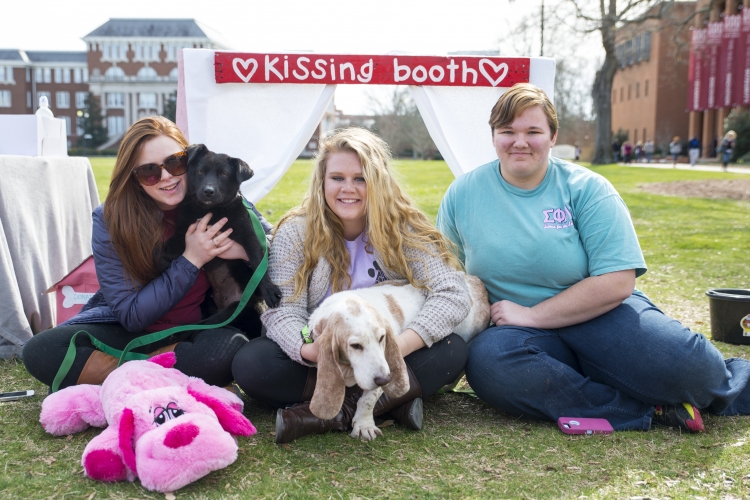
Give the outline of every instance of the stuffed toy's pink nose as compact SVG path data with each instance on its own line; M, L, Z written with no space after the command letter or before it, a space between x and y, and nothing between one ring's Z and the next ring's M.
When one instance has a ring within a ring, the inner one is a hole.
M200 433L200 428L191 423L186 423L177 426L170 430L167 434L164 441L164 445L170 448L178 448L189 445Z

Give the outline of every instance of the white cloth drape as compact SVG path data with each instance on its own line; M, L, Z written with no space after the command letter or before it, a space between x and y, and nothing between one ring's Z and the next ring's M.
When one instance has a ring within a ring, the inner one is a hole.
M216 84L214 74L214 50L186 49L182 51L178 97L178 126L189 135L190 143L204 143L209 149L243 159L255 172L254 177L242 184L242 192L251 202L257 202L270 191L302 151L323 117L333 98L336 85L291 84ZM430 134L454 174L458 176L496 158L488 122L491 108L506 88L413 86L409 87ZM553 96L555 63L553 59L531 58L530 81L544 90L549 96Z

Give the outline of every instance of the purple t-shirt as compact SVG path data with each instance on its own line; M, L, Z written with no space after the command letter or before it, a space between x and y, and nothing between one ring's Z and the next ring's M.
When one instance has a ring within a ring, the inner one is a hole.
M364 231L355 240L351 241L345 240L345 244L350 256L350 264L348 272L352 282L349 289L353 290L372 286L387 279L376 261L373 253L367 251L367 239ZM331 295L331 286L330 285L323 299Z

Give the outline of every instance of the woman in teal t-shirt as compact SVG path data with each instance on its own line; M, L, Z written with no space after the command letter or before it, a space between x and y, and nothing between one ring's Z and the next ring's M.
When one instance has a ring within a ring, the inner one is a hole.
M544 92L531 84L517 84L502 95L491 112L490 125L498 159L457 178L444 196L438 216L438 228L456 244L467 271L483 280L489 292L493 325L470 344L466 376L479 398L513 415L552 420L564 417L606 418L616 430L649 429L654 422L693 432L704 430L699 408L726 415L750 414L750 362L739 359L726 360L710 341L663 314L635 285L635 279L647 270L628 211L618 193L607 180L585 168L548 156L557 136L558 123L555 108Z

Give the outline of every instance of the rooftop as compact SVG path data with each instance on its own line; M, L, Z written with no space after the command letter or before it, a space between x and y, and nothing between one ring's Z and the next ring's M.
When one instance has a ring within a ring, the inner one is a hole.
M216 33L192 19L119 19L113 18L108 21L83 38L110 37L153 37L170 38L175 37L198 38L206 38L213 39Z
M22 57L21 52L17 49L0 49L0 61L17 61L24 62L24 58Z
M87 63L87 54L84 50L80 52L76 51L24 51L31 62L72 62Z

